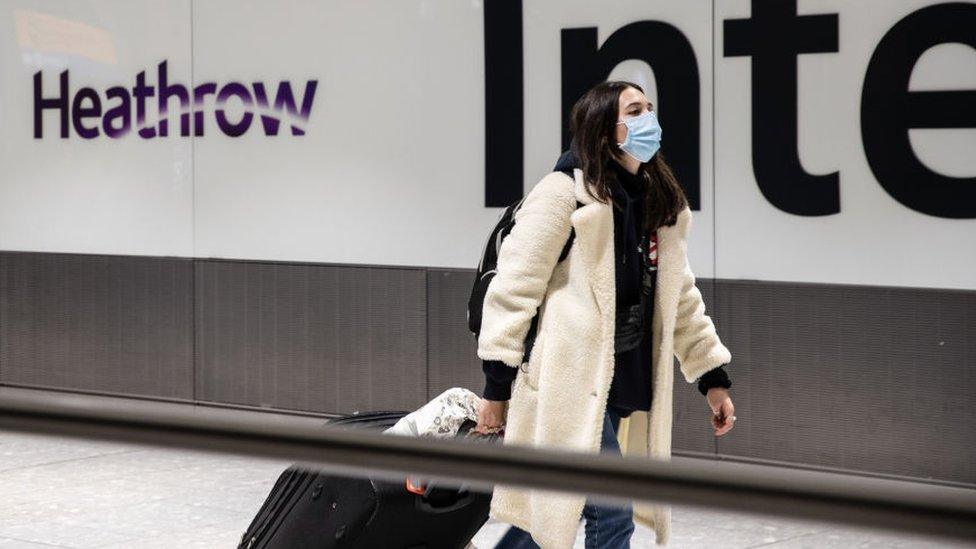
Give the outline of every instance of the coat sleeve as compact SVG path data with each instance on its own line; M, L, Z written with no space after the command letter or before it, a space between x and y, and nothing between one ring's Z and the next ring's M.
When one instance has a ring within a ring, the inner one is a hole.
M511 367L520 367L524 353L524 342L531 323L544 297L549 280L571 230L570 216L577 206L572 182L564 174L555 172L546 176L534 186L515 215L515 225L502 242L497 259L497 271L487 289L483 305L481 330L478 340L478 357L486 361L500 361Z
M693 383L705 373L717 367L731 362L731 353L721 342L711 319L705 312L705 306L700 291L696 285L696 278L691 269L686 254L683 275L683 281L678 306L674 334L674 352L679 362L682 373L688 383Z

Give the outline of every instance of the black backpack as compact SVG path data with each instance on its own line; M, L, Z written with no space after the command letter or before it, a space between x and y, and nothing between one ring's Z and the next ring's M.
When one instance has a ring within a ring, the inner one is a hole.
M498 253L504 239L511 231L515 224L515 215L525 200L524 196L516 202L508 206L500 216L489 237L482 255L468 302L467 317L469 329L477 338L480 334L482 322L483 303L490 283L497 271L497 265ZM536 314L532 320L526 339L523 363L528 362L537 331L538 317ZM576 232L572 229L570 235L557 261L562 262L569 254ZM570 177L574 178L573 170L560 170ZM575 207L579 208L583 204L578 201Z

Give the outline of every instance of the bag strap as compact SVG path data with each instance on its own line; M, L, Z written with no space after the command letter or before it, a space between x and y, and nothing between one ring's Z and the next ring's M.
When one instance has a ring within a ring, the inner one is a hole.
M575 229L571 227L571 233L559 257L558 262L561 262L567 258L571 248L575 235ZM575 174L573 168L558 170L570 177L575 182ZM576 205L577 209L583 206L583 204L577 200Z

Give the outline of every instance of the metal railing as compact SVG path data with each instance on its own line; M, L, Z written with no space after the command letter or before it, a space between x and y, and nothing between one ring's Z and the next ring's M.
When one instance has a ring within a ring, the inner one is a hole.
M152 403L114 404L21 396L0 397L0 429L30 433L125 442L295 461L344 474L399 478L407 473L454 482L464 481L475 489L489 489L493 483L589 495L606 501L637 500L708 507L731 511L888 529L957 539L976 540L976 491L946 489L908 482L881 486L871 479L850 475L804 472L801 476L785 468L764 467L762 472L740 469L721 462L691 464L540 449L519 446L400 436L333 428L285 424L279 419L248 417L211 417Z

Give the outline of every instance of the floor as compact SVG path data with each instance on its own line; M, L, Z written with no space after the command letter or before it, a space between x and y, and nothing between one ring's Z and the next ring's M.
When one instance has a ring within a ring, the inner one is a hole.
M0 431L0 549L85 548L234 548L280 472L289 463L240 457L76 439L62 439ZM671 548L801 548L966 547L970 546L816 523L767 518L673 506ZM507 526L489 520L472 542L479 549L492 547ZM632 547L653 547L653 533L640 526L632 539ZM584 547L581 526L576 547Z

